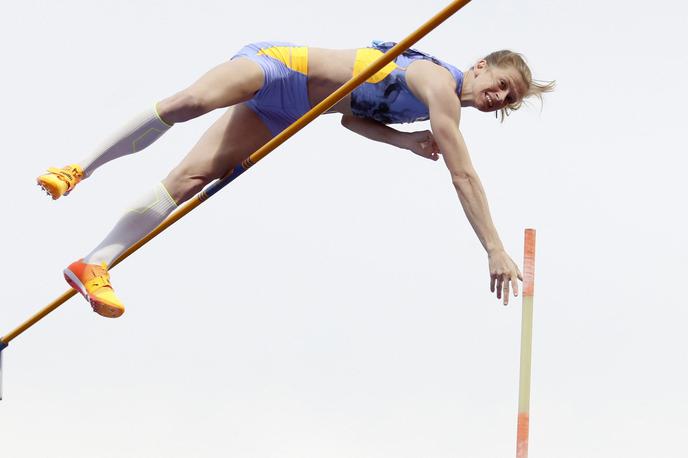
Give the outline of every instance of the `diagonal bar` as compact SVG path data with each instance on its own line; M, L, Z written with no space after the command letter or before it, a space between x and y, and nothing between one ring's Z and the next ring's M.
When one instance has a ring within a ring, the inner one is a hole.
M325 111L329 109L382 68L406 50L472 0L455 0L422 25L415 31L377 59L358 75L347 82L301 117L291 125L252 154L238 166L232 170L223 178L212 183L186 204L181 207L164 221L159 226L122 254L109 268L114 267L166 229L216 193L262 159ZM0 339L0 347L5 347L14 339L46 316L77 293L71 289L52 302L14 330Z

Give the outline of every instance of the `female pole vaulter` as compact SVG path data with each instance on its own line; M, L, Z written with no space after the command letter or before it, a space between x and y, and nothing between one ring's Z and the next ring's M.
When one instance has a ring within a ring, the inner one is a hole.
M108 268L117 257L160 224L168 215L212 181L221 177L363 69L395 44L376 42L365 48L339 50L310 47L278 42L262 42L246 45L229 60L212 69L189 87L158 102L133 118L87 157L62 169L52 168L37 178L37 183L55 199L70 193L77 184L107 162L146 148L175 125L221 108L229 108L203 135L183 160L159 183L133 203L99 245L64 270L65 280L89 301L94 311L103 316L114 318L123 315L125 307L115 294L110 282ZM501 112L502 117L521 106L524 99L554 90L554 82L537 82L521 55L505 50L491 53L465 71L421 51L409 49L336 104L328 113L340 113L343 126L370 139L399 147L431 160L443 158L465 213L488 256L491 291L507 305L510 291L516 296L521 273L504 248L491 217L486 196L459 128L461 109L471 107L486 112ZM401 132L387 125L398 123L408 123L430 119L431 131Z

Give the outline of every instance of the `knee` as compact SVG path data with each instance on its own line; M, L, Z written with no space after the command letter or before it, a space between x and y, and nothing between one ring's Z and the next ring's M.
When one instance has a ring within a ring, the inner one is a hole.
M184 122L202 115L212 110L202 98L190 92L185 90L163 100L157 104L158 115L165 121L171 124L180 122Z
M178 205L186 201L201 191L209 183L215 178L207 174L199 173L193 173L190 171L178 168L172 171L163 181L164 186Z

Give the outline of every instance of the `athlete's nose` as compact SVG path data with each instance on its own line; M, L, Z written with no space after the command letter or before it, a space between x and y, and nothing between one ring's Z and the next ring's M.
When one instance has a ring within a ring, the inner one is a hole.
M499 98L500 102L501 102L505 101L508 95L507 90L500 90L498 98Z

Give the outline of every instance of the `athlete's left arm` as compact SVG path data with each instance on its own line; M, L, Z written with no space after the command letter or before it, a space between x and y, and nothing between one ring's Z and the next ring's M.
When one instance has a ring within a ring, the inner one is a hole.
M420 156L433 160L439 159L439 149L432 136L431 131L403 132L371 119L353 116L354 115L342 115L341 124L348 129L363 136L372 140L389 144L402 149L407 149Z
M429 108L431 129L444 159L465 214L488 255L491 291L496 292L497 298L503 298L504 304L508 303L510 283L512 287L514 295L518 294L518 279L522 279L519 269L505 251L492 219L484 189L471 161L467 147L459 129L460 109L460 102L455 92L455 81L447 70L430 62L417 62L408 69L407 80L411 89Z

